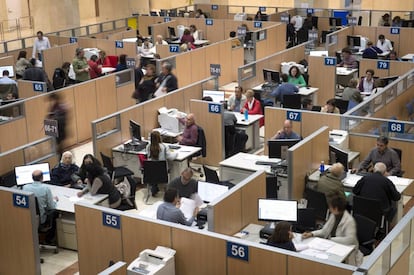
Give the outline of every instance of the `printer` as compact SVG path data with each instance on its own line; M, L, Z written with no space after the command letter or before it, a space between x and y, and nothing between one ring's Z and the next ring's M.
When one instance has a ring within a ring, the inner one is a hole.
M347 131L343 130L337 130L335 129L329 132L329 144L334 146L338 148L346 151L349 147L349 136Z
M176 251L172 249L160 246L157 246L156 250L146 249L140 253L138 258L131 262L127 269L127 275L136 275L140 274L153 275L175 275L175 261L174 256Z
M164 107L163 107L158 110L159 114L158 117L158 121L160 125L160 127L164 130L175 133L181 133L184 129L185 125L184 125L180 123L178 118L187 116L186 115L186 114L177 110L178 109L168 109Z

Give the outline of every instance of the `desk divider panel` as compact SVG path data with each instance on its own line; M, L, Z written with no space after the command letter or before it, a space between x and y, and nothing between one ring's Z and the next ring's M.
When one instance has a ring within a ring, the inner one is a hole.
M143 118L145 119L145 123L143 129L141 126L141 133L142 131L147 135L153 130L151 129L157 128L159 127L158 118L158 109L165 106L165 96L162 97L156 98L151 100L144 103L143 108Z
M9 153L0 155L0 175L2 175L14 170L14 167L20 165L24 163L24 151L22 150L16 150L16 151ZM3 131L2 127L0 129Z
M13 149L18 146L22 146L29 142L28 135L28 130L26 127L27 123L26 116L11 121L0 124L0 131L2 134L0 152L4 152ZM12 134L12 138L6 138L6 133ZM4 166L3 165L3 161L0 161L0 167ZM9 162L4 162L7 163Z
M152 25L157 23L158 21L162 21L161 20L159 17L155 16L138 16L138 27L141 35L145 37L149 36L148 29L148 27Z
M42 53L44 57L42 64L45 71L50 80L53 81L53 75L55 68L61 68L62 64L63 64L62 53L62 47L65 47L63 46L55 46L57 47L53 47L43 50Z
M97 48L97 41L100 40L96 38L94 39L87 37L77 37L77 42L79 46L79 47L86 48Z
M41 274L40 261L40 252L37 229L35 205L35 197L33 193L10 188L0 187L0 200L2 203L2 207L0 207L0 218L2 222L0 229L0 257L2 264L0 264L0 274ZM12 198L14 193L20 198ZM14 203L18 203L20 207L14 205ZM22 196L26 196L21 200Z
M135 85L134 80L133 78L132 81L122 85L116 87L115 91L116 91L115 95L115 99L117 103L116 108L116 110L121 110L128 107L132 106L136 104L136 100L132 97L132 95L135 89ZM111 113L113 112L106 112L106 115ZM115 90L111 90L112 94L114 94L113 91ZM100 91L99 88L97 91L99 90L98 95ZM114 80L116 77L115 75ZM112 82L115 83L115 81ZM110 92L109 89L108 92Z
M108 267L110 261L123 261L122 235L123 219L122 212L108 208L79 203L75 204L76 224L76 230L78 253L78 259L79 269L82 274L95 274ZM105 225L105 221L108 224L113 226Z
M97 117L102 117L112 113L114 113L118 110L123 109L118 107L116 103L119 95L116 86L115 80L116 76L112 74L105 77L99 79L99 81L95 81L96 85L95 87L98 92L96 93L97 111ZM132 91L129 93L129 97L131 97ZM113 92L116 91L116 93ZM130 106L133 104L129 105Z
M18 92L19 98L24 98L24 99L36 96L46 92L40 92L34 91L34 87L33 86L34 82L33 81L23 80L18 80ZM35 82L38 83L42 83L42 85L46 85L46 83L44 82Z
M206 54L206 50L202 49L196 49L198 50L190 51L190 64L186 64L187 68L190 72L188 73L191 75L191 79L203 79L209 76L210 75L210 71L206 63L204 66L197 66L196 70L194 67L201 61L204 60L208 60L208 56Z
M9 55L10 56L5 56L0 58L0 66L13 66L13 68L15 64L15 60L14 57Z
M309 66L308 69L309 77L309 81L313 87L318 87L319 91L317 92L318 102L314 103L314 105L324 105L326 101L330 99L335 97L336 85L336 66L325 65L325 57L309 56L308 59Z
M375 73L374 76L379 77L384 77L389 76L389 69L378 69L377 66L378 60L374 59L368 59L364 58L360 60L359 73L360 78L365 76L367 68L368 69L373 69Z
M356 267L354 266L338 263L335 265L331 265L328 261L316 260L309 260L289 255L287 258L287 274L315 274L326 275L330 274L341 275L351 275L355 273Z
M33 97L31 99L24 102L26 127L28 139L26 140L29 142L43 138L45 136L43 127L44 123L44 119L47 115L48 110L49 106L48 101L48 94L44 94L39 96ZM19 133L20 129L13 133Z
M189 85L194 82L192 78L192 75L191 70L192 70L196 69L192 67L193 62L192 64L191 50L190 52L180 53L182 54L177 54L175 58L175 70L173 73L177 78L178 83L178 87L183 87ZM203 60L199 60L197 63L201 66L204 64ZM195 51L204 50L202 49L198 49Z
M62 45L62 64L59 65L60 68L63 63L64 62L68 62L72 64L73 59L75 58L76 50L79 46L79 44L77 43L69 43L71 44L66 44Z
M413 53L413 49L412 46L414 42L414 29L412 28L400 28L400 32L399 47L398 52L397 52L399 56L403 56L410 53ZM386 38L388 36L387 34Z
M209 112L209 106L210 102L203 101L199 100L190 100L190 112L195 114L195 123L203 128L204 130L206 141L206 157L201 159L201 163L209 165L218 166L219 162L223 160L225 151L224 148L224 138L223 105L221 105L221 112L219 113Z
M301 112L302 120L301 127L302 131L301 132L303 137L310 135L315 131L320 128L321 123L319 122L323 121L323 125L329 127L329 130L337 129L341 129L341 122L340 124L341 115L339 114L332 114L324 113L309 111L303 111Z
M403 254L394 264L390 270L389 275L409 274L410 272L410 258L411 250L409 245Z
M134 58L137 56L137 46L136 42L123 42L123 48L116 48L115 45L115 41L111 41L114 45L115 51L115 55L119 56L122 54L126 54L128 58L129 57Z
M242 225L246 226L251 223L258 223L258 205L257 198L266 198L266 173L263 171L261 171L257 174L253 174L252 177L247 178L246 181L249 180L246 184L243 185L241 189L242 193L241 201L242 215Z
M96 81L88 81L74 86L73 86L75 113L76 122L78 137L78 141L82 141L86 140L92 136L91 131L90 122L98 117L97 110L97 104L98 106L97 98Z
M187 89L183 88L185 89L170 92L167 97L164 98L164 103L166 108L171 109L169 108L174 108L178 110L186 113L188 112L185 107L186 106L185 102L185 98L184 96L190 89ZM197 90L198 87L191 86L191 90L192 89Z
M409 121L408 113L405 106L408 102L411 102L414 98L414 86L410 86L406 91L402 93L379 109L372 115L372 117L390 119L391 117L395 117L400 120L405 121Z
M325 44L330 56L335 56L336 52L336 51L340 51L344 48L348 46L347 43L347 35L352 35L352 28L350 27L346 27L337 31L336 30L334 35L337 37L336 41L338 42L330 44L329 45L329 41ZM318 20L318 26L319 28L320 17Z

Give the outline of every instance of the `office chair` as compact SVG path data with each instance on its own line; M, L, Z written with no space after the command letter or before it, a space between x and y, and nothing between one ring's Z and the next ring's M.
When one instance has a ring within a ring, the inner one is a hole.
M349 102L350 101L346 100L335 98L335 103L338 108L340 112L340 114L341 114L345 113L348 109L348 106Z
M315 210L315 214L316 218L325 221L327 220L329 213L328 205L327 202L325 194L323 193L310 188L305 188L305 191L304 196L307 200L308 201L307 206L308 208L312 208Z
M116 209L123 211L133 209L137 209L135 198L137 183L137 182L132 178L133 172L127 168L123 167L119 167L114 174L114 178L115 182L119 183L123 181L128 183L129 185L130 191L130 195L127 197L122 197L121 205Z
M213 183L214 183L227 186L230 188L234 187L234 184L229 181L231 180L220 181L220 180L216 171L207 167L208 166L203 165L203 168L205 176L206 182Z
M197 130L198 134L197 141L195 145L197 147L201 147L201 150L192 156L193 159L197 159L199 157L206 157L206 146L207 148L206 142L205 133L202 127L197 125ZM193 170L200 173L200 177L203 177L203 175L201 172L201 168L197 168L197 169L190 166L190 163L188 163L188 166Z
M365 256L371 254L374 249L376 229L376 222L368 218L358 214L354 214L353 216L355 220L357 228L357 236L359 244L359 249L363 254Z
M402 150L398 148L392 148L397 154L399 158L401 164L402 156ZM400 170L396 175L396 176L401 177L402 177L405 172L406 171Z
M282 101L283 108L300 109L301 109L301 95L299 94L295 94L291 95L284 95L283 98L283 103Z
M357 21L358 26L361 26L362 24L362 18L364 17L360 16L358 18L358 23Z
M134 173L129 169L127 168L122 166L116 167L114 167L112 160L110 157L100 152L101 157L103 165L106 168L109 175L112 179L112 181L115 177L113 176L117 175L117 177L121 177L119 176L123 174L128 174L132 175Z
M149 160L144 160L143 169L143 180L144 184L147 184L147 196L145 202L147 205L151 190L151 185L154 184L168 183L168 178L167 161Z
M234 150L235 144L236 130L234 125L229 125L225 126L225 157L227 158L232 155L232 154Z
M41 224L40 219L40 210L38 200L36 196L35 198L36 218L36 222L38 230L39 239L40 239L44 240L46 235L48 231L52 229L52 218L48 218L47 223L43 224ZM56 254L60 251L58 251L58 246L56 245L44 244L40 244L39 247L40 250L44 250L46 249L53 250L54 254ZM40 263L44 263L44 259L40 257Z
M353 198L353 209L352 211L354 216L357 214L368 218L374 221L378 230L382 228L386 235L388 232L388 225L389 227L388 221L382 209L381 202L378 200L355 195Z

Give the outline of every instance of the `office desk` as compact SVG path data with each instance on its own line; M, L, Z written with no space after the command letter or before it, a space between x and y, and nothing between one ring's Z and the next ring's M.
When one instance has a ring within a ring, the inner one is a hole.
M110 67L103 67L101 68L102 74L108 74L116 70L116 68Z
M138 155L141 154L145 155L146 154L145 150L138 151L125 151L123 143L113 148L112 149L113 156L114 166L124 166L134 172L134 177L142 178L140 161ZM180 176L182 170L188 166L187 159L203 149L200 147L180 145L180 148L175 150L178 154L175 160L171 161L168 161L168 166L170 171L169 174L170 179ZM165 143L167 146L169 145Z
M225 93L225 99L227 99L234 93L235 87L239 86L238 85L238 82L233 82L229 83L220 87L219 88L220 91L224 91Z
M264 116L259 114L255 115L248 115L248 120L244 120L244 114L238 113L240 112L233 112L235 115L237 119L236 129L244 131L247 135L248 139L246 143L246 150L253 149L258 149L260 146L260 119Z
M317 104L317 92L319 89L320 88L312 87L300 87L298 93L299 94L303 97L306 97L311 96L314 104ZM259 91L265 95L261 96L265 98L270 98L269 96L271 91L265 91L262 87L262 86L264 83L261 84L256 86L252 88L255 91ZM273 96L271 99L274 100Z
M337 84L338 84L344 87L347 87L350 79L354 78L358 79L358 69L347 68L343 67L336 67L336 76Z
M205 40L199 39L200 40L196 40L192 43L196 46L199 47L205 46L203 45L207 45L211 42L209 40Z
M343 245L327 239L323 239L318 237L313 237L306 239L302 239L300 234L294 233L295 236L293 240L292 240L296 248L301 251L298 253L305 255L313 257L320 259L330 260L336 262L342 262L346 260L346 259L353 250L355 246L353 245ZM241 231L245 231L250 233L243 239L257 243L264 242L268 241L265 239L261 239L259 233L263 226L255 224L250 224Z
M389 176L388 178L393 182L398 192L403 193L406 188L410 186L414 179L404 178L393 176ZM342 182L346 190L352 192L352 188L357 184L358 180L362 178L363 177L356 174L352 174L348 172L346 177ZM398 221L402 218L403 210L403 198L401 197L397 204L397 221ZM321 171L317 170L311 174L308 179L308 180L312 182L316 182L319 180L320 176L320 172Z
M407 54L401 57L402 60L405 61L413 61L414 55L414 53L411 53Z

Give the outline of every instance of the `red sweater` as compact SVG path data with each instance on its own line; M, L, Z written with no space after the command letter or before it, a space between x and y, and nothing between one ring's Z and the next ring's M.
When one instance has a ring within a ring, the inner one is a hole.
M247 100L244 105L244 109L246 109L248 110L248 114L262 114L262 109L260 101L256 100L258 99L253 99L253 103L252 108L249 108L249 105ZM260 119L260 126L263 126L264 124L264 117Z

